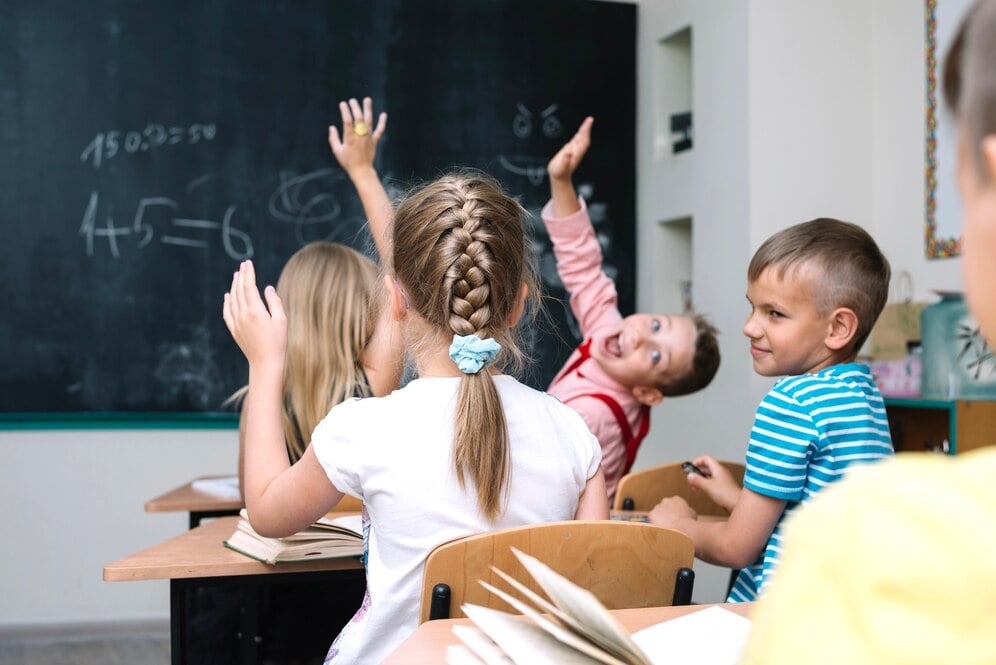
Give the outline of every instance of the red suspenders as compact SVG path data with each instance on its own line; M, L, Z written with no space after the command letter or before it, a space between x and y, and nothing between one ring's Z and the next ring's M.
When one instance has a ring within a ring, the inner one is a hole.
M608 395L600 393L591 393L576 396L574 397L591 397L599 399L609 407L616 419L623 436L623 441L626 447L626 459L623 474L628 473L634 463L638 448L649 429L650 413L650 408L645 405L641 407L639 428L635 436L621 407L615 399Z
M554 378L550 385L551 387L563 378L580 367L580 365L590 358L590 348L592 341L590 337L577 347L580 356L568 366L562 369L560 373Z
M582 397L590 397L598 399L605 403L613 414L621 432L626 451L626 456L623 474L628 473L634 463L637 451L649 429L650 419L650 407L645 405L641 407L638 432L634 435L622 407L613 397L602 393L589 393L575 396L571 399ZM558 374L551 383L551 387L566 376L580 367L590 356L590 347L592 340L588 338L577 348L580 353L578 358Z

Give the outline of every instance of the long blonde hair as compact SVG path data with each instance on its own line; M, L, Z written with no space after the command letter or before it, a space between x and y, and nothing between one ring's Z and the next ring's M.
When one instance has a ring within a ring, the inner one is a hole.
M444 176L405 198L396 209L393 228L393 269L411 307L427 325L423 335L409 335L409 339L422 337L415 345L425 347L449 342L454 334L492 338L503 347L498 359L501 366L508 358L522 359L513 328L507 323L516 308L523 283L529 287L530 298L536 299L536 279L527 259L529 242L525 230L523 208L492 178L474 171ZM468 476L476 487L479 509L488 521L495 522L502 512L510 471L508 433L502 402L490 374L486 368L475 374L463 375L458 397L453 447L453 462L460 485L464 487Z
M370 396L370 391L362 366L363 352L372 336L378 313L378 268L370 258L344 245L326 241L316 241L301 247L285 264L276 286L287 316L287 347L283 381L283 430L291 464L304 454L314 429L333 406L352 396ZM248 387L244 387L232 397L241 399Z

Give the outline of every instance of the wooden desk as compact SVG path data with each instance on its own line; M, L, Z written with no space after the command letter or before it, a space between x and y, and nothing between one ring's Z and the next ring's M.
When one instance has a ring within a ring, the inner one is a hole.
M196 528L204 518L237 515L240 509L244 507L244 502L240 499L235 500L220 498L214 495L194 490L192 481L154 498L146 502L144 508L146 512L189 512L189 528ZM215 478L223 476L208 476L207 478Z
M103 568L103 580L110 582L168 579L170 583L171 609L171 662L175 665L187 662L191 597L197 590L212 587L238 587L246 590L239 632L241 636L239 663L257 663L260 639L259 592L268 585L289 583L312 585L317 582L340 582L346 579L354 583L363 578L363 566L358 558L329 559L282 563L276 566L267 565L224 547L222 541L234 532L238 518L229 516L214 520L161 543L109 564ZM327 631L326 648L338 631ZM360 605L357 598L354 609Z
M454 624L472 625L469 619L445 619L425 622L410 636L384 661L384 665L435 665L446 662L446 650L448 646L461 643L451 630ZM711 605L692 605L688 606L617 610L611 610L612 615L630 632L634 631L707 608ZM748 617L754 605L753 603L729 603L720 605L742 616Z
M243 499L233 500L219 497L205 492L198 491L193 488L193 483L199 480L228 477L229 476L205 476L169 491L146 502L144 508L145 512L189 512L189 529L199 526L203 519L208 518L237 515L244 506ZM343 514L359 513L362 505L358 499L346 495L328 514L332 517Z

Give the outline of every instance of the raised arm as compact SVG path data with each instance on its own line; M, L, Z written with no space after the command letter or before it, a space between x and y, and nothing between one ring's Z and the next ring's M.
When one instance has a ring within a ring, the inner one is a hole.
M572 138L554 155L547 166L551 190L551 200L542 211L542 219L553 246L558 273L570 297L571 308L578 321L583 336L587 336L598 326L613 324L622 318L618 309L618 297L614 284L602 268L602 251L590 219L572 184L572 177L589 147L593 118L587 116Z
M547 168L550 184L553 212L556 217L565 217L574 213L580 209L575 189L572 182L573 174L582 160L590 145L591 129L593 122L593 117L587 116L576 133L554 156L550 161Z
M300 530L328 511L343 496L330 482L309 445L304 457L291 467L287 453L282 428L282 387L286 348L287 321L280 298L272 286L266 286L264 303L256 286L252 261L245 261L233 278L231 288L224 298L223 315L226 325L247 359L249 366L248 391L243 405L245 449L243 494L252 526L263 536L285 536Z
M382 112L378 117L377 126L373 127L373 104L371 98L365 97L361 105L355 98L339 103L343 126L342 137L335 125L329 126L329 145L335 157L350 179L359 194L382 265L390 256L389 230L393 212L392 205L374 166L377 146L386 129L387 114ZM373 335L364 350L362 363L372 392L376 397L388 394L399 386L403 372L404 354L403 341L397 324L390 315L386 297L382 297L379 315L376 321Z
M334 124L329 127L329 145L337 160L349 177L357 191L364 209L378 253L382 262L389 256L389 226L393 210L390 201L374 166L377 146L386 129L387 114L383 112L379 115L376 127L373 126L373 115L372 98L365 97L361 105L355 98L339 103L343 126L342 137Z

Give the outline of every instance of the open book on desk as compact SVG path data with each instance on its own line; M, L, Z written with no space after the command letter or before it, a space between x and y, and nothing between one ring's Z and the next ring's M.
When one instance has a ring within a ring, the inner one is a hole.
M259 535L252 527L248 519L247 511L243 509L235 532L223 542L225 546L240 553L268 564L303 560L360 556L364 550L361 518L359 514L341 516L334 518L324 517L299 532L283 538L270 538Z
M550 599L545 599L502 571L492 570L518 593L518 597L483 582L479 582L524 616L519 616L472 604L463 604L462 609L475 625L454 625L453 630L462 643L448 648L446 662L455 665L603 663L609 665L657 665L692 662L711 665L736 665L751 627L750 620L719 607L712 607L646 628L630 635L593 594L569 581L535 558L512 548L516 556Z

